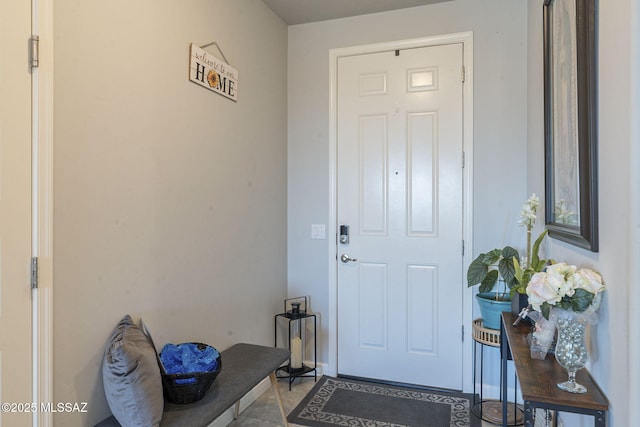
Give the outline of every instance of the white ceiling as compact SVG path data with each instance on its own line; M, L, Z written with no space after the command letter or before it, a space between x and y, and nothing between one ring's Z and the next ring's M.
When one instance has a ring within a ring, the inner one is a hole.
M293 25L327 20L374 13L438 3L452 0L264 0L262 1L289 25Z

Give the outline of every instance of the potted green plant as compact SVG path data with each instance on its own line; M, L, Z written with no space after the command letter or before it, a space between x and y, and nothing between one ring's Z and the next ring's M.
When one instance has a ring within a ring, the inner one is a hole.
M509 245L501 249L495 249L489 252L480 254L470 265L467 272L467 281L468 287L479 285L479 292L476 296L481 312L484 327L491 329L500 329L500 312L511 310L511 300L510 296L511 290L518 285L515 266L519 257L518 251ZM501 286L496 287L500 282Z
M543 231L531 246L532 230L537 218L537 211L540 205L539 198L533 193L522 207L519 224L525 227L527 232L526 257L521 260L517 250L510 246L506 246L502 249L495 249L489 252L480 254L470 265L467 274L468 287L480 285L479 292L476 296L480 307L484 325L492 329L498 329L500 324L500 312L510 310L515 314L521 313L522 309L529 306L526 293L527 285L534 274L543 270L551 261L538 257L541 244L547 234L547 230ZM493 291L499 281L502 285L498 290Z

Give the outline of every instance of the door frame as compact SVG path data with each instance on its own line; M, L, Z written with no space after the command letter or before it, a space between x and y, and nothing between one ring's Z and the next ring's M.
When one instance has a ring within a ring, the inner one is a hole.
M463 43L463 61L465 69L465 82L463 88L463 148L464 152L463 185L463 237L465 249L463 256L463 270L471 261L472 249L473 199L473 32L457 33L334 49L329 50L330 68L329 160L329 209L328 236L335 236L328 246L329 290L328 339L328 364L326 368L326 374L336 376L338 371L338 361L337 260L338 252L337 237L337 87L338 59L341 57L412 48L427 47L437 45L459 43ZM472 343L471 334L473 293L471 289L464 289L462 303L464 336L462 365L463 391L472 390ZM465 270L462 277L466 277Z
M54 98L54 57L53 52L54 30L54 0L32 0L32 34L39 36L38 56L39 60L38 67L32 69L32 246L32 256L38 257L38 287L32 290L32 365L33 379L32 388L33 402L53 402L53 252L53 194ZM35 411L33 421L33 427L53 425L53 414L49 411Z

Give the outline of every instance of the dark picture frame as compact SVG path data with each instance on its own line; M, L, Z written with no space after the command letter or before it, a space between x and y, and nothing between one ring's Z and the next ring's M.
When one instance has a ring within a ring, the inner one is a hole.
M546 226L551 237L594 252L598 251L597 143L596 54L596 0L544 0L543 13L544 37L544 112L545 134L545 208Z

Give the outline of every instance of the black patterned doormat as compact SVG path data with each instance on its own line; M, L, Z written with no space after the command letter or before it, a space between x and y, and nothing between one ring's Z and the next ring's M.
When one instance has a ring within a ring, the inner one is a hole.
M295 409L288 415L288 421L302 426L323 427L332 425L358 427L481 427L480 420L471 413L473 394L435 391L403 387L391 386L369 382L323 376Z

